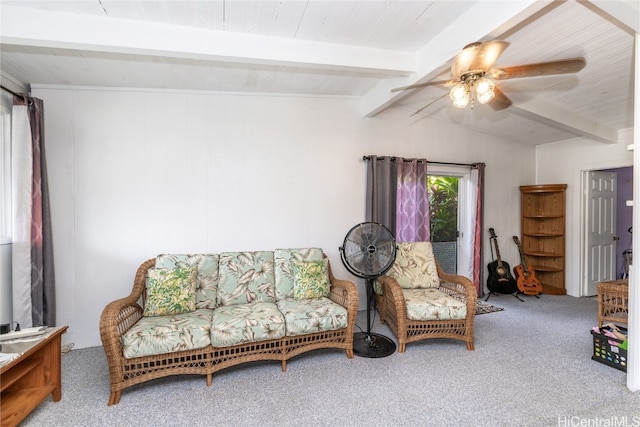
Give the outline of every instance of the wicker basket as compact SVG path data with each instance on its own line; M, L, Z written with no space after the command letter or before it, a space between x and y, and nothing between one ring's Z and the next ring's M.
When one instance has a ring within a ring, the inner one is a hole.
M597 287L598 297L598 327L608 322L628 324L628 279L617 280L598 283Z

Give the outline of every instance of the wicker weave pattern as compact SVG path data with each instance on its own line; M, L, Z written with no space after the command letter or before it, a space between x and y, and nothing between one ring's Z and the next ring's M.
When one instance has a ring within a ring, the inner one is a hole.
M435 259L437 269L440 280L439 290L466 303L467 314L465 319L432 320L416 321L408 319L406 307L402 290L396 280L389 276L382 276L378 278L383 288L383 295L376 295L376 300L381 322L387 323L398 340L398 352L404 352L408 343L433 338L446 338L460 340L466 342L468 350L474 350L474 323L477 301L477 296L475 288L469 279L462 276L448 274L442 271L439 262Z
M356 286L350 281L335 279L329 265L329 275L331 286L329 298L347 309L348 317L347 326L342 329L250 343L221 348L216 348L210 345L201 349L177 351L172 353L124 359L121 338L142 316L143 310L139 302L144 305L147 270L155 266L155 257L142 263L136 273L132 290L129 296L112 302L105 307L100 319L100 334L109 367L111 390L108 405L119 404L122 390L131 386L166 376L187 374L206 375L208 387L212 384L212 376L216 372L229 367L248 362L260 360L280 360L282 371L286 371L286 362L291 358L306 352L322 348L344 349L348 358L353 358L353 334L358 305L358 292Z
M598 326L601 327L605 322L628 323L628 279L619 280L597 283L598 300Z

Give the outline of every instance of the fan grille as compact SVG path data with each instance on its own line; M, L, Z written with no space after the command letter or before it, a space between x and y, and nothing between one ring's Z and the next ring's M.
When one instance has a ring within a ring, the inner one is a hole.
M392 265L395 260L396 250L396 246L394 237L390 231L382 224L371 222L367 222L356 225L346 235L342 249L342 259L345 266L351 273L359 277L366 278L376 277L385 273Z

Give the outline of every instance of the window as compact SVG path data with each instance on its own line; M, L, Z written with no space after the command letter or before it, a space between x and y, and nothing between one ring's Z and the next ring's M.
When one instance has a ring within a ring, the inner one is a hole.
M458 207L458 190L459 178L455 176L428 175L427 180L427 186L429 195L430 217L430 239L434 248L434 252L444 270L448 272L457 272L457 244L459 224Z
M445 272L461 274L470 278L473 270L473 232L475 225L472 220L474 209L471 202L475 200L475 190L471 184L471 173L469 168L464 166L429 164L428 178L431 218L431 240L433 244L434 252Z

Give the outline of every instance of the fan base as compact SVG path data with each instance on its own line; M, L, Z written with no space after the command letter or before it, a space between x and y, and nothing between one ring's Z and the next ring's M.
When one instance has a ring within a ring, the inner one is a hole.
M355 355L360 357L379 358L388 356L394 353L396 349L396 346L394 342L386 336L375 333L369 333L361 332L359 333L355 333L353 339L353 350Z

